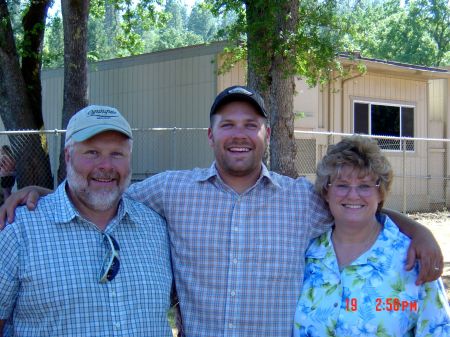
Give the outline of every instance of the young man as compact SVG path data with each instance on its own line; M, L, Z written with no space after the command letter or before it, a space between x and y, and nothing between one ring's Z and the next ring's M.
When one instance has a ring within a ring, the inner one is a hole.
M0 335L29 336L158 336L172 336L166 315L169 308L172 276L167 233L165 221L157 214L141 204L122 196L130 181L131 175L130 161L132 148L131 129L128 123L115 108L101 106L89 106L72 117L67 128L65 150L65 159L67 167L67 180L60 185L54 193L43 198L34 212L19 207L14 222L0 233Z
M174 274L185 334L190 337L215 336L236 336L243 337L266 336L289 337L291 333L294 314L303 278L305 251L310 240L329 228L330 216L324 201L314 192L311 184L304 178L294 179L268 171L262 162L263 153L270 139L270 132L263 100L257 93L246 87L229 87L217 96L211 108L208 138L216 159L210 168L164 172L132 185L127 191L128 195L153 209L166 219L170 238ZM439 253L428 254L438 246L427 231L419 229L416 237L427 239L417 254L428 267L426 256L441 269L442 257ZM17 201L8 204L10 217L13 204L20 200L33 204L36 200L36 194L27 189L17 196ZM438 277L439 273L425 267L423 276Z

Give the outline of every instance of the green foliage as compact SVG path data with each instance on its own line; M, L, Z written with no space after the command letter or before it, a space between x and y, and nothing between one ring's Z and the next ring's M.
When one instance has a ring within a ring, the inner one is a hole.
M150 0L144 0L139 2L135 5L131 0L117 0L116 5L117 10L123 13L120 25L120 30L117 34L117 40L119 48L117 51L118 56L136 55L145 52L144 48L145 44L142 38L142 34L151 27L158 26L166 20L166 15L162 13L156 7L156 5L161 5L160 1Z
M349 32L344 41L347 50L360 50L363 56L383 59L394 60L407 63L431 66L450 64L450 8L447 0L420 0L410 1L408 5L401 6L399 0L390 0L378 2L364 0L357 3L357 7L344 10L343 17L350 27Z
M274 57L281 56L285 61L285 76L296 74L306 79L311 86L328 80L332 70L339 69L335 57L347 27L340 25L341 21L337 14L337 2L333 0L316 1L312 0L303 0L299 2L299 17L298 30L293 32L278 30L280 8L288 1L252 1L255 11L260 14L258 18L247 18L244 5L245 1L228 0L206 0L215 15L231 12L236 14L236 19L233 24L225 28L222 34L227 36L234 44L228 50L240 58L247 58L248 51L246 41L248 36L254 36L251 47L254 63L250 65L256 72L263 73L269 69ZM229 63L225 64L225 68L236 62L237 58L229 57ZM283 19L288 20L289 16ZM271 55L266 54L270 51Z
M219 29L234 19L230 16L217 20L203 3L196 3L189 16L186 7L178 0L169 0L164 3L160 0L142 0L138 2L127 0L90 0L90 12L88 28L88 61L96 61L168 49L209 42L217 39ZM54 17L49 18L47 22L45 41L43 52L43 61L44 67L61 67L63 63L63 29L60 13Z
M311 86L329 81L333 70L342 71L340 65L336 59L336 55L341 47L341 41L346 32L347 27L341 23L336 11L336 1L327 1L319 2L312 0L300 1L300 21L298 33L295 40L297 46L296 65L296 73L305 78L308 84Z
M185 7L181 4L179 0L167 0L165 8L165 11L168 15L167 28L173 28L177 30L181 30L185 28L187 20L187 11Z
M155 50L161 50L177 48L187 46L193 44L199 44L203 42L203 40L200 36L188 31L178 31L173 28L169 28L160 32L159 37L155 42L152 49Z
M193 7L187 23L187 29L191 32L197 35L202 37L204 42L211 41L217 36L218 30L218 26L214 17L207 7L201 4L197 3Z
M55 16L48 20L46 29L46 33L44 38L43 59L43 68L51 68L62 67L64 62L64 57L63 53L64 49L63 34L63 26L61 17Z
M286 32L277 30L277 13L289 0L252 0L251 5L257 16L249 23L245 5L247 1L235 0L207 0L195 4L190 14L180 0L142 0L138 2L127 0L91 0L90 6L88 59L92 61L101 60L220 40L230 40L230 45L227 49L227 61L221 71L225 71L239 61L248 59L247 36L258 37L252 40L252 68L265 75L274 57L282 56L286 62L285 74L299 74L311 85L328 81L333 69L345 77L345 71L335 58L337 52L359 50L363 56L431 66L450 65L450 12L447 0L411 0L408 5L402 7L399 0L362 0L345 2L334 0L300 0L299 5L297 32ZM63 66L62 21L56 17L47 20L45 43L43 51L43 63L45 67ZM19 29L24 7L18 0L8 2L16 32L18 49L22 47L22 35Z

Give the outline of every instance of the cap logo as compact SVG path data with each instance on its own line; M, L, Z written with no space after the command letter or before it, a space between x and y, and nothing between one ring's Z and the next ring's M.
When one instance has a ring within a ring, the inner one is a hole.
M244 88L240 87L236 87L228 91L229 94L243 94L248 96L252 96L253 94L253 93L249 91Z
M88 116L91 116L96 117L99 119L109 119L117 116L118 115L116 111L112 110L102 109L98 109L96 110L92 110L88 112Z

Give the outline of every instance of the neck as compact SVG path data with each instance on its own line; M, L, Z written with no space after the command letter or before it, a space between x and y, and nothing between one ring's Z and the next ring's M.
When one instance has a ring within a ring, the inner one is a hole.
M88 205L84 203L79 199L73 197L72 192L70 188L66 188L68 196L72 203L79 213L84 219L89 221L93 223L100 231L104 231L109 223L114 217L117 213L118 207L118 202L113 206L105 210L97 210L93 209Z
M377 221L370 226L366 226L368 230L360 231L355 237L349 236L343 230L339 230L337 226L334 229L331 237L338 264L340 270L349 265L355 260L369 249L375 241L381 228L381 226Z
M93 223L99 230L104 231L109 223L114 217L116 215L117 209L117 208L113 211L109 210L105 211L95 211L83 212L79 209L78 209L81 215L87 220Z
M242 176L229 174L228 173L219 171L219 175L226 185L233 189L236 193L241 194L247 190L254 185L260 176L261 170Z
M378 232L381 226L375 218L374 218L372 223L370 225L362 227L358 226L353 227L344 225L335 225L333 232L333 236L334 240L340 243L347 244L353 244L364 243L372 237L374 232Z

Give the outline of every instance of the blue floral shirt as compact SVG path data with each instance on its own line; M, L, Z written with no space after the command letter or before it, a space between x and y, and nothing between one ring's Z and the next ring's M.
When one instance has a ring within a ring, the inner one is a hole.
M380 215L378 219L384 227L373 246L340 272L331 239L330 231L313 240L306 253L306 264L303 288L296 310L294 325L294 337L311 337L338 336L342 337L373 336L437 336L441 337L450 336L450 310L441 279L418 286L414 285L419 271L417 266L411 271L405 271L404 262L410 240L402 234L388 217Z

